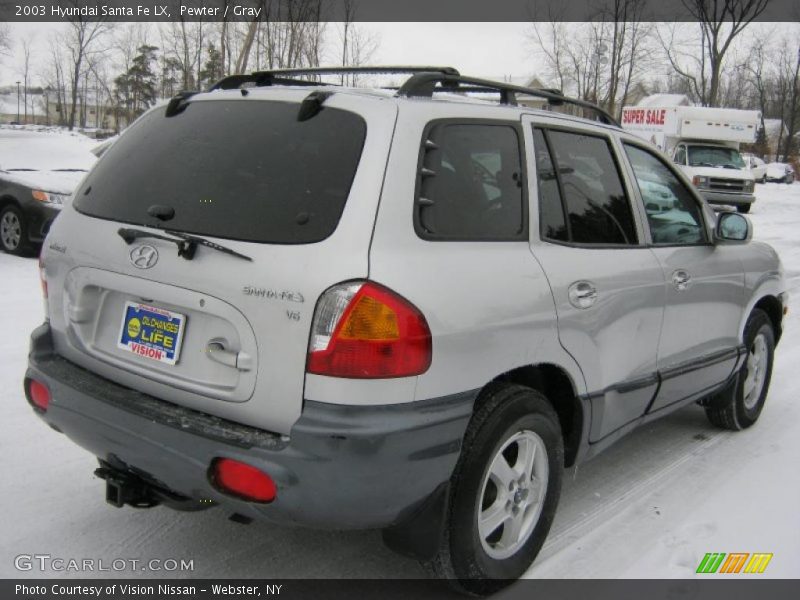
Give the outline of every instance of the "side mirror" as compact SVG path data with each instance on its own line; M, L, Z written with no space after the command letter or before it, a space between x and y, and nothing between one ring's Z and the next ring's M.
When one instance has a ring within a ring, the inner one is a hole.
M748 218L740 214L732 212L718 213L715 231L715 239L719 242L748 242L752 237L752 225Z

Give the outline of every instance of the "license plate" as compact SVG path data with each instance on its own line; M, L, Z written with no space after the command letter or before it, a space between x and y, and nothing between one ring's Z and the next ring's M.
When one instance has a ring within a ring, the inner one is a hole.
M144 304L131 302L126 302L123 317L118 347L142 357L164 363L174 365L178 360L184 329L186 317L180 314Z

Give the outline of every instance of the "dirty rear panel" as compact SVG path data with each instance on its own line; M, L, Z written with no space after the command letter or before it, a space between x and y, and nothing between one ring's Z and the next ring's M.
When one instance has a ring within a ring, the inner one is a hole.
M167 118L162 106L141 118L110 148L77 192L74 205L66 208L52 228L43 251L49 288L49 311L57 353L113 381L178 404L265 429L287 433L301 412L309 330L317 297L332 284L368 275L368 249L396 114L394 101L338 93L329 98L319 114L303 122L296 121L297 108L309 90L263 90L219 92L194 97L182 112ZM199 245L191 261L179 255L176 242L143 236L129 243L117 232L121 227L172 238L166 229L199 235L252 259L248 260Z

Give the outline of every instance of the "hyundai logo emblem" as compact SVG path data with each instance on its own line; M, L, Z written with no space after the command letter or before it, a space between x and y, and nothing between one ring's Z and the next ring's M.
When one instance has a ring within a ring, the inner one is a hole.
M142 245L133 249L130 253L130 260L134 267L141 269L148 269L154 266L158 260L158 252L153 246L147 245Z

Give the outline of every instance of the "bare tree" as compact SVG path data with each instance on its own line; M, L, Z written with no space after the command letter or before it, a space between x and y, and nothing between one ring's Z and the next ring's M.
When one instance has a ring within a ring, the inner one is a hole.
M555 80L555 86L561 90L566 90L568 78L567 73L567 45L568 35L566 30L567 24L562 21L563 9L559 12L552 4L547 3L547 19L541 22L537 21L538 14L531 14L532 26L528 38L544 55L549 70L548 74L551 80Z
M788 94L788 105L786 109L788 121L787 122L787 135L784 144L783 151L784 159L787 161L792 153L793 147L794 136L800 123L800 45L795 37L795 44L787 44L786 51L782 62L787 67L784 71L787 75L789 93ZM797 52L793 58L792 51L796 44L797 48Z
M189 22L181 18L180 20L167 24L160 29L161 39L160 47L163 51L161 69L163 70L177 71L179 78L176 83L178 88L184 90L196 89L200 84L200 74L204 67L203 54L205 50L204 43L208 30L208 23L201 21Z
M269 69L319 65L323 54L325 26L323 15L323 0L274 0L268 4L262 19L255 25L258 32L254 37L258 63ZM244 47L242 51L250 52L249 48Z
M341 51L341 66L362 66L370 62L379 45L379 37L355 23L355 19L357 14L358 4L357 0L343 0L343 21L340 29ZM340 78L341 84L354 86L358 85L358 75L354 73L349 75L342 74Z
M26 124L28 121L28 93L30 72L32 52L32 41L29 37L21 40L20 45L21 45L22 61L20 71L23 81L24 121Z
M736 37L765 10L771 0L681 0L682 4L693 18L697 21L700 32L699 49L688 42L676 39L676 28L672 26L668 36L658 35L671 66L680 76L688 81L701 104L705 106L717 106L725 57Z
M64 73L65 69L65 61L62 52L62 47L57 38L51 38L49 46L51 60L50 65L52 70L46 75L46 82L49 87L54 88L55 94L55 109L58 114L58 124L63 126L66 122L66 81Z
M644 62L645 46L644 42L650 34L651 26L643 21L645 4L644 0L610 0L609 5L600 10L601 26L601 33L596 37L608 40L606 56L608 68L606 72L607 86L600 103L611 113L621 113L621 109L627 100L629 91L642 62Z
M749 59L743 63L743 68L747 74L747 81L754 93L757 107L761 114L761 124L759 136L756 142L759 154L766 154L766 133L765 120L768 110L769 79L768 66L772 59L768 45L768 37L758 36L749 48Z
M71 70L70 74L71 104L69 117L67 125L71 131L75 127L77 105L85 64L87 57L96 52L97 43L113 28L110 23L103 21L87 21L81 16L77 16L67 24L67 31L61 40L69 53Z
M612 113L620 113L634 85L640 80L646 64L647 47L646 42L651 25L643 21L645 0L611 0L599 9L592 21L583 24L562 22L563 12L548 6L548 21L544 23L534 21L528 38L544 57L549 70L548 74L558 88L574 94L583 99L598 103Z
M7 23L0 22L0 56L9 53L11 48L11 36L9 28Z

